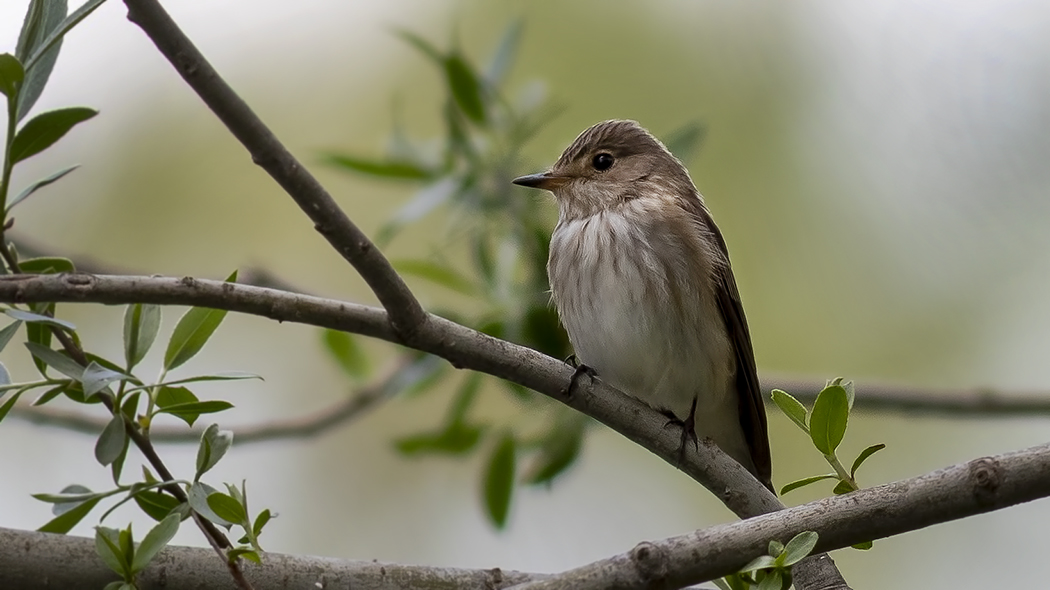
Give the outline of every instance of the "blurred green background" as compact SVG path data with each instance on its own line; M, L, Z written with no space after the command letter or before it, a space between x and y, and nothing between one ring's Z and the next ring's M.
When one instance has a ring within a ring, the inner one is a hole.
M1050 8L1031 2L670 1L635 3L572 2L393 1L373 3L179 0L167 7L195 42L280 138L315 172L358 224L371 234L412 194L410 189L359 178L316 164L328 149L380 155L397 104L412 135L440 135L441 80L432 67L391 31L409 29L445 48L456 37L469 57L482 64L512 19L525 19L521 50L506 87L513 96L543 91L564 109L526 147L521 174L541 170L586 126L607 118L634 118L660 136L692 120L709 131L700 154L687 164L728 242L763 374L853 378L862 396L864 382L1041 391L1050 381L1050 231L1050 165ZM74 104L96 107L102 114L16 171L15 188L72 162L84 167L19 207L15 231L55 252L82 254L132 272L222 278L234 267L261 266L309 292L364 302L375 301L359 279L181 81L114 0L71 33L37 111ZM508 531L495 532L478 509L479 460L405 459L393 452L392 439L419 430L447 405L448 393L394 399L362 420L317 440L236 446L215 479L248 480L253 506L280 512L262 540L267 550L426 564L555 571L627 550L637 541L677 534L733 518L709 494L659 460L607 430L592 431L578 465L548 489L526 488L515 497ZM1044 577L1035 567L1050 520L1050 504L1041 502L877 542L871 552L841 551L835 555L852 586L950 588L1037 587ZM235 369L260 373L267 381L204 390L239 405L225 422L247 423L319 409L344 397L347 386L321 348L316 330L231 315L193 367L196 372ZM884 414L855 415L844 446L847 455L879 441L889 446L866 465L861 486L913 476L945 465L1044 442L1050 430L1047 419L942 419ZM109 475L93 463L89 438L8 420L0 428L0 526L34 529L49 518L48 507L28 496L76 482L102 489ZM774 480L779 485L826 469L798 431L773 412ZM65 314L98 351L120 357L119 309L66 305ZM0 5L0 52L13 50L26 1ZM391 256L428 254L437 236L423 225L394 241ZM418 281L412 283L426 306L470 304ZM18 380L34 372L24 353L12 346L1 358ZM177 446L162 449L176 470L190 470L195 451ZM512 411L502 394L484 396L482 414ZM816 486L786 496L791 505L831 492ZM519 197L554 212L553 202L522 190ZM187 528L175 542L204 544ZM374 346L378 363L390 348ZM166 312L168 330L179 313Z

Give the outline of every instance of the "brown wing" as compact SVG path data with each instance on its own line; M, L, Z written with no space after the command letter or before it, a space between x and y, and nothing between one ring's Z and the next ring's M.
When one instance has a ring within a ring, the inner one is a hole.
M725 241L706 208L698 202L688 207L691 213L697 216L711 233L726 261L715 273L718 304L726 324L726 328L734 349L736 361L736 389L738 393L739 414L741 425L757 472L753 475L775 494L771 481L771 456L768 438L767 423L752 344L738 289L728 261L728 251Z

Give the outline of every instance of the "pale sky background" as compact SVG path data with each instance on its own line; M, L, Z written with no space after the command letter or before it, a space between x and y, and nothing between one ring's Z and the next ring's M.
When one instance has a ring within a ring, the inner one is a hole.
M395 28L413 29L443 47L455 28L469 57L483 64L506 24L524 16L526 35L508 86L513 93L538 80L565 109L526 149L536 168L546 165L586 125L611 117L634 118L660 135L691 119L706 123L710 135L689 167L728 241L756 346L760 371L867 381L1050 392L1050 199L1044 194L1050 177L1050 8L1039 2L836 1L601 3L441 1L338 2L332 1L182 0L167 7L217 68L308 167L331 147L378 155L391 122L391 98L400 98L410 130L420 137L439 132L440 81L421 57L390 33ZM58 252L82 254L137 272L220 278L236 267L260 264L312 292L368 303L374 299L287 198L246 156L113 0L69 35L47 90L35 110L82 104L102 111L53 148L19 166L14 189L73 162L83 167L19 207L16 230ZM248 481L253 510L266 505L280 514L262 538L267 550L397 562L555 572L627 550L639 541L669 536L732 519L709 494L647 452L604 430L589 437L580 463L549 489L522 489L516 497L507 531L495 532L478 506L479 460L403 459L391 450L392 438L425 428L449 399L442 393L415 399L395 399L356 424L317 440L235 446L210 481ZM871 552L841 551L834 556L856 588L918 587L929 589L1039 587L1050 505L1043 501L878 542ZM322 353L314 329L231 315L188 372L244 369L267 380L199 390L238 405L222 424L240 424L312 411L341 399L347 387ZM973 458L1039 444L1050 436L1047 419L957 420L866 414L854 417L845 445L846 456L878 441L889 445L862 470L862 486L889 482ZM0 427L0 526L32 529L49 520L49 508L28 496L77 482L102 490L110 478L93 460L89 437L7 420ZM410 193L317 167L316 173L360 226L371 233ZM776 484L826 470L788 421L772 415ZM64 306L90 346L119 357L119 309ZM26 0L0 2L0 52L13 51ZM34 372L16 341L0 357L18 381L33 378ZM161 447L175 471L190 473L194 449ZM495 388L482 405L495 417L509 409ZM817 486L786 497L794 505L831 491ZM425 244L405 239L394 246L401 255L425 252ZM113 515L113 525L134 519L139 532L148 524L129 509ZM192 527L182 528L177 543L204 544ZM424 304L445 303L444 294L421 291ZM166 310L164 338L182 311ZM73 532L90 534L91 517ZM146 365L159 366L159 344Z

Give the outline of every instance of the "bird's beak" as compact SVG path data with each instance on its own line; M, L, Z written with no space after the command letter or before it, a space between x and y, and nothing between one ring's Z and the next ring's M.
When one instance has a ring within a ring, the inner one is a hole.
M541 173L523 176L516 178L512 182L517 185L533 188L537 188L551 191L564 185L569 179L568 177L555 175L548 171L548 172Z

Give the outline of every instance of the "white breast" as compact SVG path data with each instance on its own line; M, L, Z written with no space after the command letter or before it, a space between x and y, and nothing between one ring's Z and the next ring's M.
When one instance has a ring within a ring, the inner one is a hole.
M710 286L709 261L698 260L708 252L697 233L673 230L682 226L662 222L659 215L635 200L613 210L606 210L589 217L560 221L552 236L548 270L554 302L580 361L595 369L601 379L659 409L672 410L679 418L687 417L693 397L699 396L696 425L698 435L711 437L738 460L749 455L739 424L736 394L732 387L735 362L722 317ZM644 223L628 223L625 214Z

